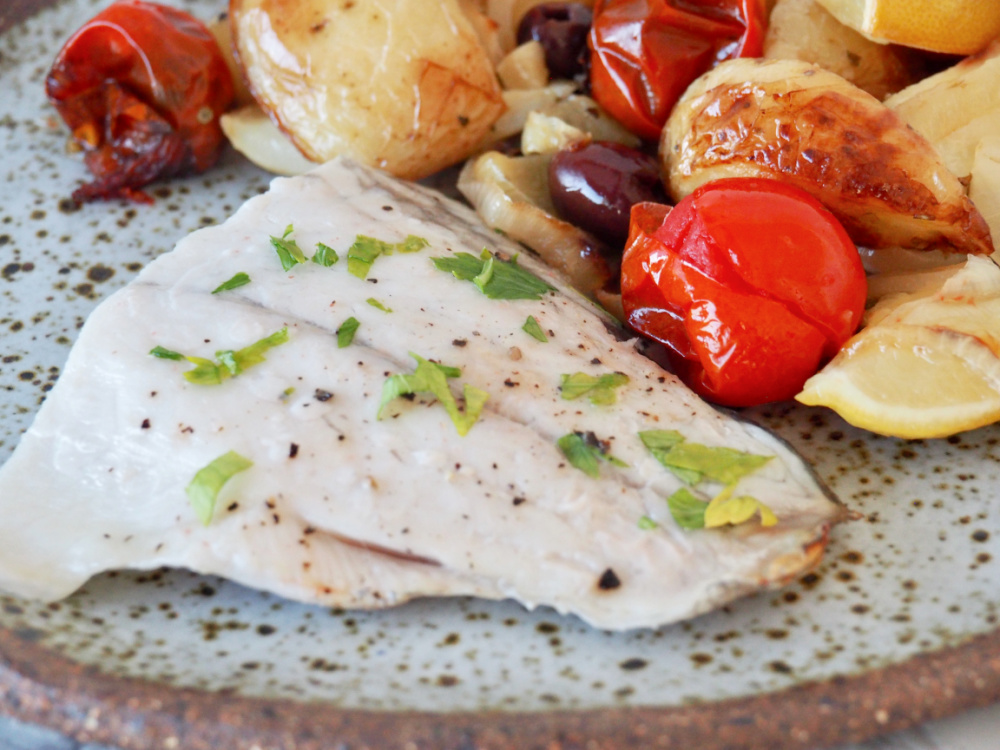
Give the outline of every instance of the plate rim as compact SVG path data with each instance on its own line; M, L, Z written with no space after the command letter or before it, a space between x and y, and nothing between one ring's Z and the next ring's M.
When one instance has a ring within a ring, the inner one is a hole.
M58 730L78 741L112 744L124 750L145 750L153 745L189 750L294 748L301 750L399 747L444 750L496 749L596 750L630 747L653 747L665 750L735 750L739 748L819 748L859 742L1000 700L1000 631L976 635L960 645L922 653L896 664L769 692L718 701L674 706L641 706L543 712L516 711L418 712L332 708L323 702L241 696L232 692L170 686L137 678L110 675L62 656L36 642L37 633L0 629L0 713Z

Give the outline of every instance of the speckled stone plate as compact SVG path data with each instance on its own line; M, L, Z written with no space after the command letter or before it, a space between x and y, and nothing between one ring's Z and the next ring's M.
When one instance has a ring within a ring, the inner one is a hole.
M696 620L654 631L610 635L544 609L529 613L515 604L462 599L426 600L383 612L340 611L296 604L220 580L178 571L101 575L64 603L46 605L0 596L0 711L54 726L77 737L135 748L271 747L540 748L662 747L667 748L816 747L849 742L1000 698L1000 636L997 632L1000 468L1000 429L988 428L947 440L904 442L865 435L823 411L782 404L750 415L791 441L859 518L836 529L826 560L818 570L778 592L763 593ZM245 199L265 189L270 177L231 154L209 174L156 188L153 207L112 203L75 207L66 197L85 175L79 157L66 152L66 133L43 97L43 77L59 45L105 2L69 0L12 26L12 14L40 10L23 1L4 0L0 18L0 234L0 454L5 460L56 378L85 317L97 303L188 232L228 217ZM217 6L204 1L185 4L204 18Z

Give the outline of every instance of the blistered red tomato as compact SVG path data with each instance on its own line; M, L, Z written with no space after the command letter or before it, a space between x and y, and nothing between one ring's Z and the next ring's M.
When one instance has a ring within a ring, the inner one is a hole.
M724 59L761 56L766 23L764 0L693 0L686 2L671 0L597 0L588 43L591 53L590 79L593 96L608 112L640 137L656 140L675 102L693 80Z
M730 406L747 406L792 398L825 360L829 359L856 330L863 312L868 287L858 252L839 222L816 200L798 188L776 181L752 178L737 178L708 183L672 208L649 203L633 206L630 236L622 264L622 297L628 323L637 331L668 346L676 372L694 391L714 402Z
M155 180L211 167L225 142L218 119L233 99L233 80L215 38L201 22L181 10L138 0L124 0L106 8L75 33L60 51L46 80L46 93L85 153L85 163L96 179L73 193L78 201L121 196L149 200L137 189Z

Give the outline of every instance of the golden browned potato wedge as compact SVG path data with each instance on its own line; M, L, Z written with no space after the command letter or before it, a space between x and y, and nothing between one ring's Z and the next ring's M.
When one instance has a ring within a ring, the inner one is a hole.
M726 177L749 176L779 179L806 189L838 216L855 243L871 247L937 248L966 253L989 253L993 248L987 224L966 195L960 181L947 169L931 145L880 102L833 73L800 61L769 61L741 59L723 63L693 83L676 106L662 133L661 157L671 193L677 200L709 181Z
M770 59L795 59L816 64L839 75L865 91L880 99L917 81L923 69L920 58L913 51L903 47L876 43L839 21L815 0L779 0L772 11L764 43L764 57Z
M342 153L406 179L424 177L470 155L505 108L488 54L456 0L374 0L365 3L334 0L230 0L230 14L237 53L255 99L276 121L310 160L322 162Z

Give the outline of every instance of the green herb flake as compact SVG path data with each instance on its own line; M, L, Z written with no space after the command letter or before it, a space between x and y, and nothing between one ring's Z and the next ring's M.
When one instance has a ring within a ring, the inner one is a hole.
M394 311L392 309L386 306L374 297L369 297L366 301L369 305L386 313L391 313Z
M628 464L609 454L607 443L598 439L593 432L574 432L563 436L556 441L558 446L571 465L587 474L593 478L598 478L600 473L599 462L603 460L621 468L628 468Z
M673 518L682 529L700 529L705 527L705 512L708 504L699 498L686 488L682 487L675 492L667 499L668 507Z
M330 267L339 261L339 256L336 250L322 243L317 243L317 249L311 259L312 262L324 267Z
M745 523L758 514L764 527L777 524L777 517L767 506L750 496L734 496L736 485L742 478L766 464L772 457L751 454L724 447L715 448L687 442L679 432L672 430L655 430L638 433L641 441L659 462L686 483L693 486L703 481L715 482L725 485L721 492L707 503L686 488L682 488L668 498L668 504L674 518L683 529L708 528Z
M197 472L187 487L186 492L190 504L199 520L207 527L211 522L218 496L225 484L235 475L251 467L253 462L232 450L215 459Z
M288 271L297 264L306 262L306 257L294 239L288 239L294 230L292 224L289 224L281 238L270 236L270 242L278 255L284 271Z
M447 383L448 378L455 378L461 375L461 369L429 361L415 354L409 353L418 363L413 374L398 374L388 377L384 383L378 411L380 419L386 406L396 398L410 394L429 393L439 401L448 413L459 435L464 437L478 420L489 397L488 393L467 384L463 386L464 412L459 406Z
M177 360L177 361L185 359L184 355L174 351L165 348L161 346L157 346L150 350L149 354L155 357L171 360Z
M394 252L407 253L417 252L428 246L427 240L414 235L409 235L401 242L395 244L363 235L357 235L347 253L348 271L357 278L366 279L369 272L376 259L382 255L389 255Z
M460 252L450 256L431 258L437 270L451 273L460 280L473 282L488 298L508 300L522 299L539 300L548 292L555 290L552 286L529 271L518 265L516 256L510 260L504 260L484 249L479 258L468 253Z
M713 481L728 485L736 482L769 462L774 457L751 454L724 447L711 447L695 443L683 442L673 447L662 461L671 470L700 475L700 479Z
M591 403L598 405L610 405L617 401L616 389L625 385L629 382L629 378L622 373L617 372L597 377L580 372L569 375L565 374L561 375L560 388L561 395L564 400L573 400L587 394Z
M649 517L644 515L639 520L637 525L639 529L644 530L651 530L659 527L656 521Z
M196 385L218 385L228 378L233 377L265 360L264 354L269 350L288 341L287 327L276 332L256 342L236 351L230 350L217 351L215 360L185 355L158 347L151 350L150 354L164 359L185 360L196 366L192 369L184 372L185 379Z
M238 272L228 280L224 282L214 289L211 293L216 294L241 287L250 283L251 280L248 274L244 272Z
M421 237L413 235L408 235L402 242L395 245L395 249L401 253L410 253L417 252L429 246L429 242L425 239Z
M368 236L358 235L347 253L348 272L360 279L365 280L376 258L383 254L392 253L392 245Z
M345 320L337 330L336 332L338 348L346 348L352 343L356 333L359 328L360 324L358 320L352 316Z
M548 338L537 321L533 316L529 316L521 329L537 340L543 343L548 343Z
M714 528L729 525L737 525L745 523L759 513L762 527L774 526L777 522L777 517L768 507L753 497L747 496L734 496L731 491L724 491L714 498L706 505L704 513L704 528Z
M679 432L671 430L657 430L638 433L645 446L660 463L689 485L694 485L704 480L714 481L727 485L733 484L770 461L772 457L751 454L724 447L713 447L687 442Z

